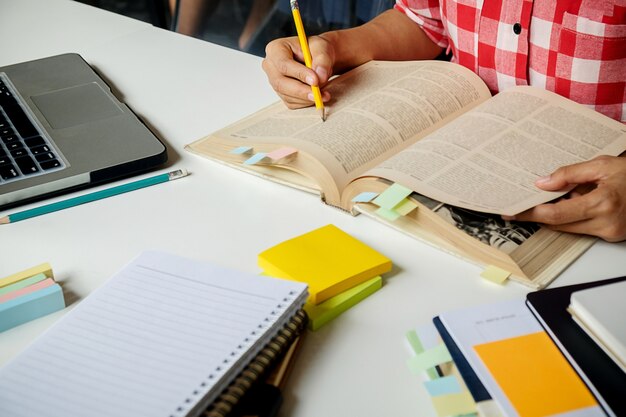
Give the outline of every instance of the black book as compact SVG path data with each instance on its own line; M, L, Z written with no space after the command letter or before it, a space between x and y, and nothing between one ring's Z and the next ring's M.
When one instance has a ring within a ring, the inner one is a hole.
M566 309L569 307L571 294L576 291L626 280L626 277L616 278L550 289L528 294L526 302L529 308L573 367L585 382L604 410L610 416L626 416L626 375L604 351L573 319Z

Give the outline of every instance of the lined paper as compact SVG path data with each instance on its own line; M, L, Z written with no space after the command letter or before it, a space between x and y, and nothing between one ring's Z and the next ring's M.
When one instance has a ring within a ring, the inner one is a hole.
M0 415L23 416L177 416L194 415L216 398L223 386L228 384L303 304L306 299L306 286L299 283L245 274L158 252L145 252L82 302L20 355L0 370Z

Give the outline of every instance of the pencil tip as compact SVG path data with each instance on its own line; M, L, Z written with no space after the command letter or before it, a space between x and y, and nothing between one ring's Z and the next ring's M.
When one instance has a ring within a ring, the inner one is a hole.
M321 108L323 109L320 109L321 117L322 121L325 122L327 117L326 114L325 108Z
M8 224L10 223L10 219L9 216L5 216L5 217L0 218L0 224Z

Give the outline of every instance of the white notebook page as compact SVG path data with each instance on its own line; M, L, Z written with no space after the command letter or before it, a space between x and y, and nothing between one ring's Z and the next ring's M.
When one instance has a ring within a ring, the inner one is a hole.
M299 283L242 273L158 252L145 252L83 301L17 357L0 370L0 416L151 416L185 416L199 403L203 405L214 400L221 389L212 389L229 383L236 375L306 300L306 286Z

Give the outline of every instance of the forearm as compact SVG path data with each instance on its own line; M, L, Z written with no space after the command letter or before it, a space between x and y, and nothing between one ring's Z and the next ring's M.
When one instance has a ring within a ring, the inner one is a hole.
M328 32L320 35L332 44L335 52L335 63L333 71L335 74L340 73L372 60L411 60L432 59L439 55L441 48L434 43L418 25L401 12L392 9L383 13L371 21L359 27L344 30Z

